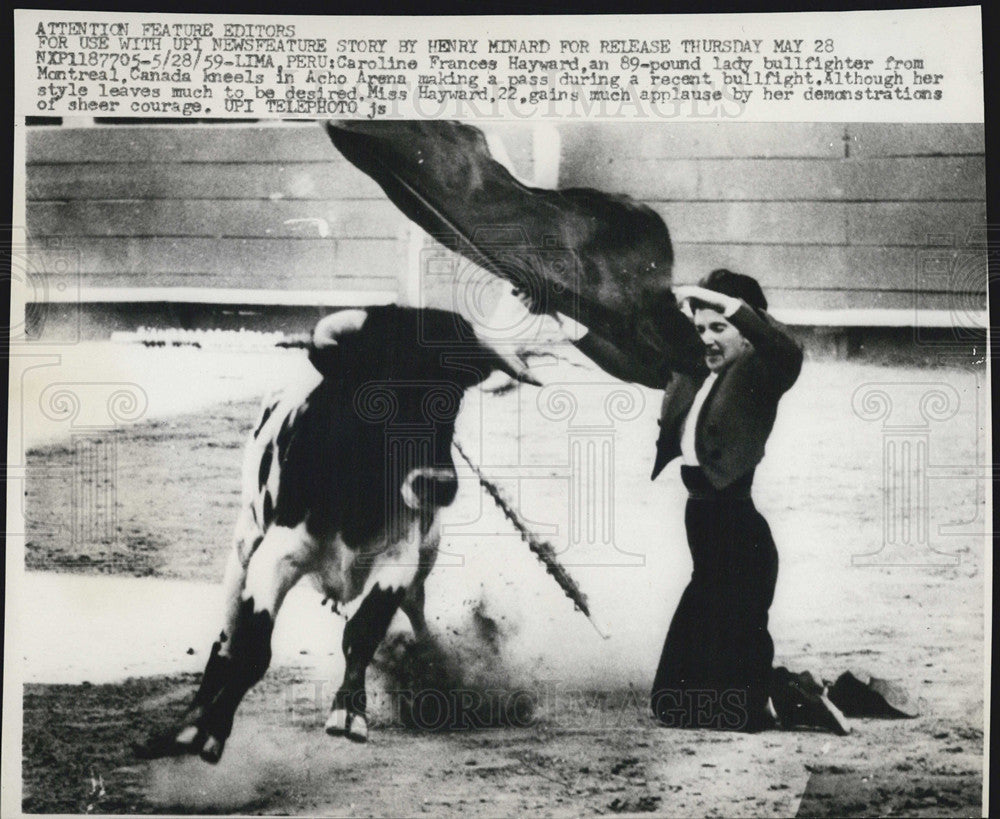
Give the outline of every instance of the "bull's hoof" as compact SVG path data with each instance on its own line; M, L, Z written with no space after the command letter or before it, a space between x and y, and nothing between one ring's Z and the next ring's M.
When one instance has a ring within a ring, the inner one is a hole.
M179 731L173 730L152 736L142 743L133 745L133 753L137 758L148 760L169 757L198 754L202 747L205 737L196 726L188 725Z
M346 709L336 708L331 711L325 724L325 730L328 735L335 736L340 736L346 734L347 713Z
M225 745L225 740L221 740L213 736L209 736L205 741L200 751L199 755L202 760L213 765L220 761Z
M325 732L332 736L345 736L349 739L356 742L366 742L368 738L368 730L367 719L363 714L355 713L350 713L344 708L335 708L331 712L325 724Z
M349 715L347 729L345 734L348 739L357 742L367 742L368 738L368 726L366 717L361 714L354 713Z

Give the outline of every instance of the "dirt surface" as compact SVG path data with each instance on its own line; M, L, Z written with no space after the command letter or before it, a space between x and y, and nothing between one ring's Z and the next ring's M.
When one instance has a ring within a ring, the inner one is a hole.
M541 707L519 727L432 733L405 729L397 723L380 724L372 741L361 746L322 734L326 706L307 696L309 677L286 670L273 672L247 697L223 761L215 769L191 759L136 763L127 749L149 726L165 726L178 717L195 684L196 676L132 680L120 686L29 686L25 698L24 809L29 812L304 814L342 816L572 816L617 813L681 816L967 816L979 815L981 731L952 721L931 719L885 724L864 721L848 739L810 732L745 735L705 731L674 731L657 727L646 717L643 699L632 692L585 692ZM99 775L103 793L91 783Z
M402 724L398 693L419 685L392 651L385 652L370 685L375 703L371 742L362 746L327 737L321 729L337 679L322 661L273 668L242 705L224 760L215 768L195 760L134 761L128 747L153 727L175 720L196 685L196 675L156 676L104 685L27 684L24 702L23 808L30 812L303 814L307 815L564 816L607 814L766 816L973 816L981 814L983 732L983 548L984 496L974 465L983 462L982 373L963 370L906 370L837 362L810 362L783 407L753 491L772 526L782 561L772 619L778 662L829 678L850 667L900 681L920 704L921 717L897 721L857 720L848 738L804 731L745 735L657 728L647 716L646 694L669 617L690 571L681 522L683 495L674 467L651 485L648 472L658 395L639 390L613 427L615 504L611 539L589 544L567 520L567 438L598 428L589 412L609 396L589 382L576 384L577 414L567 422L550 392L523 389L504 396L467 395L458 431L482 465L519 463L533 478L500 480L531 524L551 538L614 636L603 643L556 589L464 471L459 499L447 511L441 560L427 587L430 622L461 677L452 684L507 706L505 726L452 713L452 731L430 732ZM141 421L106 434L116 453L114 526L92 537L74 535L74 444L68 440L28 452L26 564L33 569L215 581L221 576L238 498L240 450L257 402L238 399L195 412ZM956 412L926 426L930 464L956 477L928 483L924 537L887 541L882 469L889 436L884 420L865 420L858 393L877 388L890 395L895 411L910 412L930 390L955 390Z

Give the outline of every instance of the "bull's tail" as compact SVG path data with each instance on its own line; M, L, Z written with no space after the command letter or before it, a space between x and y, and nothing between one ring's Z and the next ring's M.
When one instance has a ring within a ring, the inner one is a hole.
M517 531L522 539L545 567L547 573L550 574L578 610L585 614L602 639L609 639L609 633L598 624L591 613L586 596L558 559L554 548L549 542L539 539L524 523L517 512L500 487L489 480L467 454L458 441L453 440L454 447L476 476L479 482Z

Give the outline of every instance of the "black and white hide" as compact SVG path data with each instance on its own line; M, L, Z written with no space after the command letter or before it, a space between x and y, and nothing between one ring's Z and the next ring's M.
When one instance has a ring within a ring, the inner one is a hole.
M504 355L477 338L471 325L457 314L438 310L381 306L339 311L318 322L309 357L323 378L304 400L289 394L266 405L247 445L241 507L224 580L226 614L189 712L176 728L150 738L136 753L147 758L195 753L210 763L220 759L240 701L269 668L272 630L285 594L306 575L336 604L362 601L343 629L345 676L333 702L325 731L360 741L367 739L365 672L397 609L403 607L418 635L427 630L423 615L423 584L435 561L439 538L438 512L456 498L457 478L450 450L463 393L498 369L523 381L533 381L518 358Z

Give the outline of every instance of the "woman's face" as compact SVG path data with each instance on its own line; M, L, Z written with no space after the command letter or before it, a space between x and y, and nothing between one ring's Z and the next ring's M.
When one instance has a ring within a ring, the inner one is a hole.
M722 313L708 308L699 308L694 313L694 321L695 327L706 347L706 363L711 372L721 372L748 349L750 344L734 325L729 322Z

